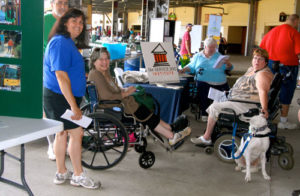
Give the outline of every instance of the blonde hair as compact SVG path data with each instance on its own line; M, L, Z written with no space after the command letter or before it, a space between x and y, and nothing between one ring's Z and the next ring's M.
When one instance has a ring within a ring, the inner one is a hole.
M268 52L266 50L259 48L255 49L253 51L253 56L258 55L258 56L262 56L265 60L266 63L268 63L269 57Z

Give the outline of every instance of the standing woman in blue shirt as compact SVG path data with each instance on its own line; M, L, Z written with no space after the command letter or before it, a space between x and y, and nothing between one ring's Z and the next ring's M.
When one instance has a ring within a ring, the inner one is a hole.
M225 72L225 70L231 70L234 68L228 59L224 65L219 68L215 68L213 67L216 62L218 58L221 54L217 50L217 41L210 37L204 40L204 50L194 56L192 60L185 68L180 71L181 73L188 72L195 74L195 81L197 82L197 86L198 98L200 103L200 107L202 115L202 121L207 121L207 114L206 110L211 103L210 99L208 97L209 88L211 87L223 91L228 91L229 89Z
M81 100L85 93L86 82L85 75L84 62L82 57L78 50L78 48L84 44L86 29L85 15L80 10L74 9L70 9L56 22L49 37L49 42L46 49L44 57L44 75L43 79L44 91L44 110L47 118L58 120L64 123L64 131L56 134L54 145L54 150L56 158L57 171L54 180L54 184L61 184L70 179L70 184L76 186L82 186L86 188L96 189L100 186L100 182L95 182L84 174L81 162L81 148L83 133L83 129L77 125L59 117L68 109L72 110L73 116L70 117L74 120L80 120L82 117L82 113L79 107ZM65 156L67 148L67 136L70 136L68 147L68 151L70 156L74 172L69 171L66 167L65 162Z

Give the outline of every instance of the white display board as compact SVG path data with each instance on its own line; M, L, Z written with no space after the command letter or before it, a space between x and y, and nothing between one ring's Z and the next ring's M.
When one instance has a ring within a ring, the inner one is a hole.
M200 52L199 51L200 46L201 48L202 34L202 26L200 25L195 25L192 27L192 31L190 32L191 40L191 52L194 53Z
M142 52L146 67L150 83L178 83L179 81L179 77L176 64L175 61L173 48L172 43L152 42L141 42L141 44Z
M150 28L150 32L149 41L152 42L163 42L164 40L164 18L153 18L151 19Z
M176 21L175 24L175 28L174 41L174 45L175 43L178 47L180 37L181 29L181 21Z

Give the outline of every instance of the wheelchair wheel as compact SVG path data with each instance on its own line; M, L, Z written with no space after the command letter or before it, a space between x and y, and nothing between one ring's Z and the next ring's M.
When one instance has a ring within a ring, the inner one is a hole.
M204 150L206 154L211 155L214 151L213 147L211 146L207 146L207 148L206 146Z
M234 163L234 159L232 157L232 135L228 134L224 134L226 135L223 135L217 139L214 145L214 151L216 156L223 162L230 163ZM240 144L240 139L239 137L235 137L234 153L235 152L236 152Z
M145 168L143 169L147 169L151 167L152 167L155 161L155 157L154 153L150 151L145 151L147 152L142 153L139 158L139 163L140 167Z
M125 157L128 147L128 135L122 123L115 117L109 114L101 113L97 113L89 114L90 117L93 118L93 126L85 130L83 139L82 160L82 165L87 168L101 170L110 168L116 165Z
M145 152L146 150L147 145L147 141L146 138L142 137L142 139L141 144L135 144L134 148L136 152L141 153ZM136 142L139 143L140 142L139 139L138 137Z
M294 166L294 160L292 155L288 153L283 153L279 155L278 159L278 163L281 168L285 170L291 170Z

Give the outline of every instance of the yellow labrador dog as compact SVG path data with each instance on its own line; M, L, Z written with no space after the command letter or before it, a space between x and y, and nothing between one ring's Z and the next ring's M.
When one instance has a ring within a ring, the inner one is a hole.
M251 179L251 172L256 172L261 167L263 177L267 180L271 179L269 175L266 172L265 166L266 162L266 153L269 147L270 143L269 138L267 134L272 131L267 127L267 121L262 115L258 115L251 118L250 120L250 124L249 128L251 137L250 135L247 139L251 138L246 148L242 157L238 159L234 159L237 164L235 170L240 172L242 168L246 168L245 173L246 171L245 181L250 183ZM242 137L241 143L236 153L235 152L235 157L238 157L242 151L245 145L247 140L245 141Z

